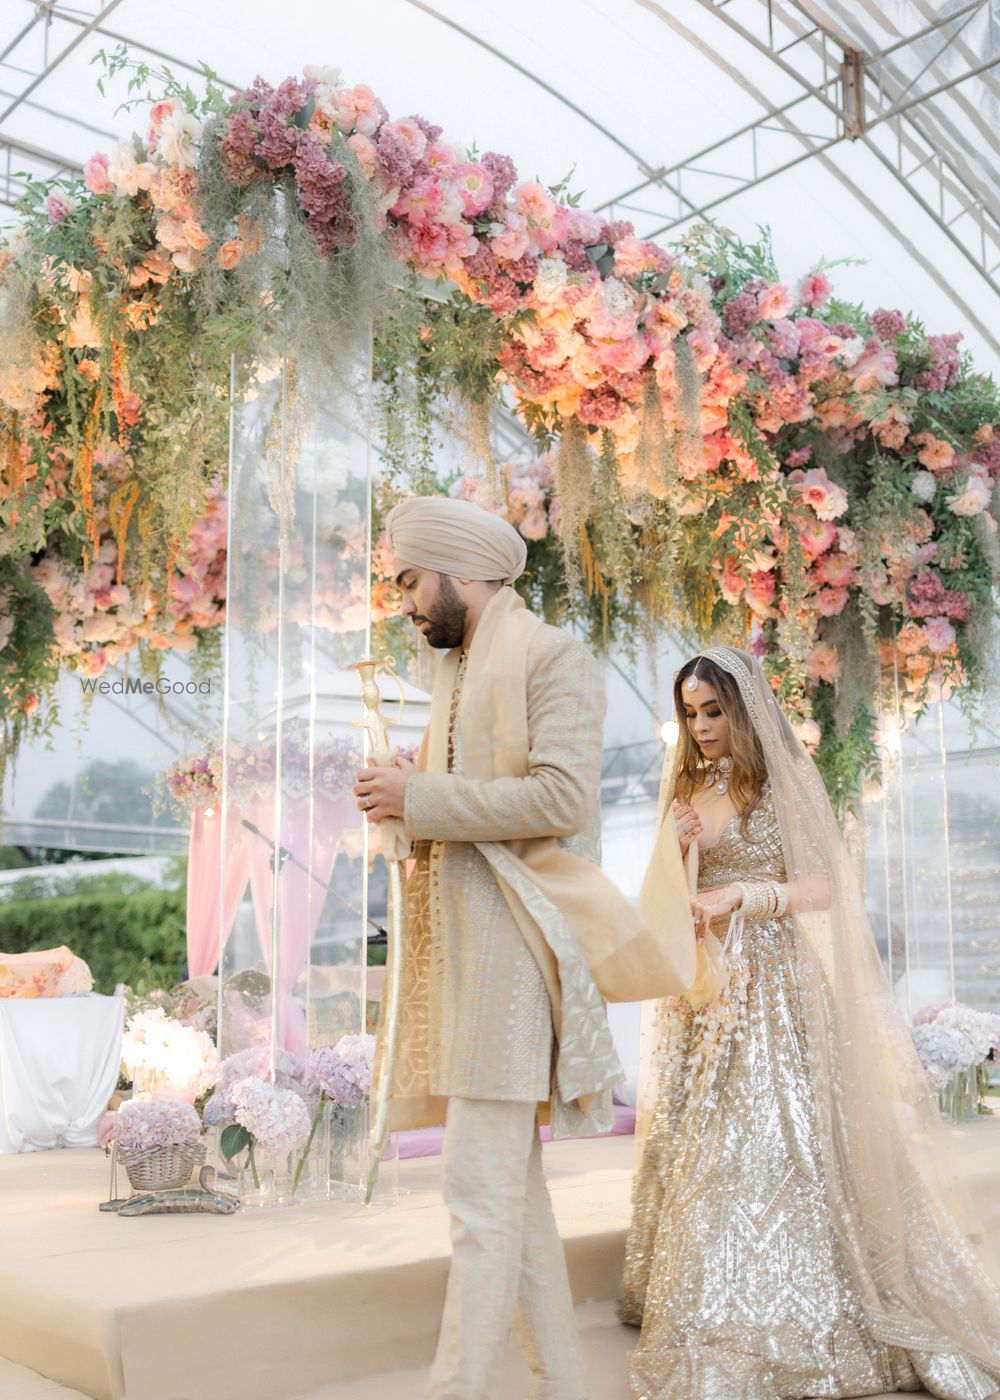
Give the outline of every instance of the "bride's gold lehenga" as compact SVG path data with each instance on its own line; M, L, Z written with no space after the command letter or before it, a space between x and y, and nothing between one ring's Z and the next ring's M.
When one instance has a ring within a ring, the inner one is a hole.
M643 1331L629 1362L630 1393L642 1400L788 1400L801 1397L850 1397L922 1388L956 1400L979 1400L996 1386L961 1357L914 1352L903 1328L894 1345L874 1339L833 1223L833 1200L851 1199L851 1182L842 1178L837 1193L828 1190L817 1134L800 985L805 978L822 985L823 974L791 917L745 921L741 954L722 998L696 1015L682 997L661 1003L660 1080L657 1102L635 1191L620 1316ZM785 880L782 837L767 788L743 835L738 818L729 821L715 845L701 854L699 888L714 888L736 880Z

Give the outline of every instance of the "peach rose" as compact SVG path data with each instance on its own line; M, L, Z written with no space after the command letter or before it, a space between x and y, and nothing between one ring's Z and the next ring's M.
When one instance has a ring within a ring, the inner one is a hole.
M217 254L217 261L223 269L230 270L239 262L244 252L244 246L241 239L237 238L226 241L220 247Z

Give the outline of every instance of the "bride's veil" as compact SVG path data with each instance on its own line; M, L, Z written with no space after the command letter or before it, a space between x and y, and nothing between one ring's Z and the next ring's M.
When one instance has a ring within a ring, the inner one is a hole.
M740 650L714 646L701 654L735 678L744 704L762 746L781 833L787 880L795 883L804 912L797 914L801 1003L817 1133L833 1223L874 1334L882 1343L943 1358L941 1364L962 1367L961 1352L1000 1381L1000 1294L984 1260L976 1257L957 1221L970 1220L938 1110L891 992L845 844L817 768L779 708L759 662ZM655 1047L646 1027L650 1072L640 1091L640 1133L655 1089ZM665 783L659 812L662 821L674 791L676 770ZM963 1369L953 1377L972 1392L977 1383Z

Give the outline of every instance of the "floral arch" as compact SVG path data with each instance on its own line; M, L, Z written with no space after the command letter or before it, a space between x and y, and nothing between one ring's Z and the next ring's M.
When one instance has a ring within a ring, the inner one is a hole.
M112 73L126 69L146 128L132 143L88 161L83 185L61 179L29 188L20 228L0 251L1 508L6 542L0 561L0 689L8 750L52 719L47 701L61 666L92 675L133 652L148 671L167 649L204 651L225 615L225 459L231 360L251 366L262 319L282 317L299 360L335 355L344 329L374 317L376 382L385 462L379 509L401 491L454 490L507 512L529 542L524 588L535 607L583 626L593 641L635 647L660 623L693 640L721 637L753 648L814 746L834 796L846 798L872 755L873 693L879 663L893 671L912 710L942 690L976 695L997 570L996 480L1000 477L1000 394L959 349L960 336L929 334L912 315L837 302L825 264L793 284L780 281L764 235L751 245L706 226L668 250L584 209L565 186L520 182L507 156L461 150L421 116L393 120L369 87L342 87L330 70L313 68L274 87L260 80L230 100L209 80L202 96L118 54L107 60ZM471 469L455 481L435 471L434 420L459 396ZM498 464L490 453L489 410L502 402L515 411L538 449L534 462ZM375 549L375 615L391 627L389 589Z

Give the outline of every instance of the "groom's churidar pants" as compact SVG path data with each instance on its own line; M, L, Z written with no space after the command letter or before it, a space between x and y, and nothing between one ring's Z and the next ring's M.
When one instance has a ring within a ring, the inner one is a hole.
M529 1400L584 1400L586 1388L563 1249L544 1178L534 1103L450 1098L444 1156L444 1199L450 1210L453 1254L439 1343L427 1396L428 1400L490 1400L513 1320L531 1372Z

